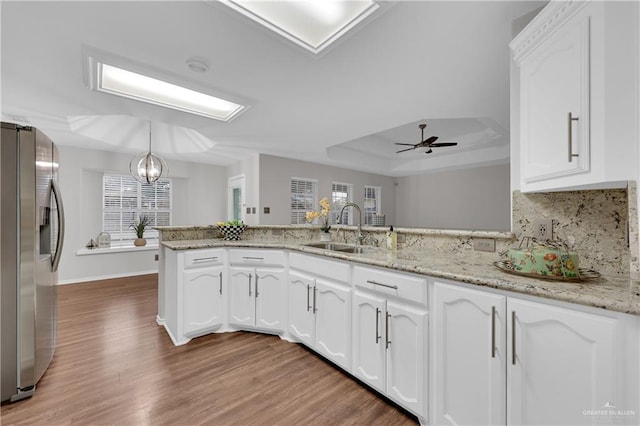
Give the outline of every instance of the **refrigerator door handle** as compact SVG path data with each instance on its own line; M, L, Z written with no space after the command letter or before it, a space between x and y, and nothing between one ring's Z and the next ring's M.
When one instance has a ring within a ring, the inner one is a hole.
M64 213L64 209L60 191L59 187L56 180L52 179L51 181L51 185L55 200L57 208L58 227L58 231L56 247L56 251L52 260L52 272L57 271L61 256L64 240L65 224Z

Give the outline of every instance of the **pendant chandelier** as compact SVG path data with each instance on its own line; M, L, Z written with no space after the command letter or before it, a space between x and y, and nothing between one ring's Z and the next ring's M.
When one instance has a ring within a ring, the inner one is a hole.
M149 147L148 152L141 153L132 158L129 165L130 171L133 177L142 183L152 184L161 178L166 177L168 172L168 167L166 161L156 154L151 152L151 121L149 121Z

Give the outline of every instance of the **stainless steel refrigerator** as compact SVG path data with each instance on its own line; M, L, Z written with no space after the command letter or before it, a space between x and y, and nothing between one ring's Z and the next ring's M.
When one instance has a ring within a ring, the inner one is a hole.
M57 183L58 165L58 154L55 146L47 136L35 128L2 122L0 144L0 185L1 193L0 232L1 283L0 300L1 327L0 332L1 354L1 401L15 401L32 395L36 384L45 372L53 358L56 342L56 293L57 269L60 259L64 233L64 216L61 198Z

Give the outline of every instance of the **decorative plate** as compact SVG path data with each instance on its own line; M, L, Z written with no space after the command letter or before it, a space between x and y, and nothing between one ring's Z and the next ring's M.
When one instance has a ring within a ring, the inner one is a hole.
M578 282L587 280L600 278L601 276L600 272L580 268L579 273L580 277L564 277L531 273L520 272L514 268L511 262L507 261L497 261L492 264L502 271L516 275L540 279L559 281Z

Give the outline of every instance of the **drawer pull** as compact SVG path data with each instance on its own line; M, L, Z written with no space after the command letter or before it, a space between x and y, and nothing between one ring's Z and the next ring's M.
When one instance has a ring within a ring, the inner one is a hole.
M573 157L578 157L579 155L572 152L572 146L573 142L572 133L572 122L574 121L578 121L580 117L573 117L571 112L569 112L568 115L568 162L572 162Z
M262 261L265 259L262 257L257 257L243 256L242 260L243 259L245 261L251 261L253 260Z
M367 280L367 283L373 284L374 285L381 286L398 290L398 286L397 285L393 285L382 283L372 280Z
M193 261L194 263L199 262L214 261L218 259L218 257L216 256L212 257L197 258L193 259Z

